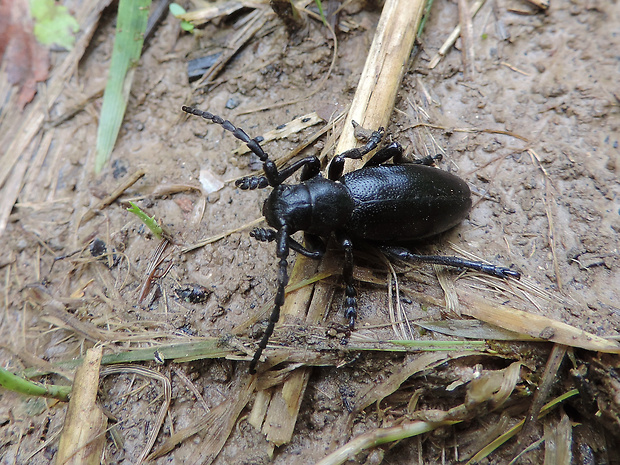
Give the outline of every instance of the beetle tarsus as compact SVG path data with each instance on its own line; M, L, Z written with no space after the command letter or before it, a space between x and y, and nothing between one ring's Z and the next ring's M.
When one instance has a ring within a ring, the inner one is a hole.
M275 230L264 228L255 228L250 232L250 236L261 242L271 242L275 240L277 236L277 232Z
M235 186L243 190L250 190L261 189L265 188L269 186L269 182L265 176L250 176L252 177L247 177L239 179L235 181Z

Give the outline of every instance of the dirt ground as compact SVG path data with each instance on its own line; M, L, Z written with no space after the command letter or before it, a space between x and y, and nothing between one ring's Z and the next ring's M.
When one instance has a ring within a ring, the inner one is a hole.
M39 361L54 362L80 357L94 343L33 303L27 287L36 284L80 318L102 329L145 337L104 343L106 353L205 336L258 336L260 323L238 333L240 325L264 318L277 284L274 245L255 242L245 230L185 254L181 248L257 219L267 191L242 192L231 183L205 196L198 186L207 173L225 182L252 173L261 166L248 155L231 154L240 144L231 134L199 118L187 118L180 106L190 104L223 116L255 137L313 111L326 122L345 110L353 97L380 13L354 0L341 11L337 61L325 85L308 99L300 99L320 85L332 60L333 44L324 25L309 19L305 33L290 39L283 25L274 18L231 60L209 87L197 89L187 81L187 60L223 51L247 10L203 27L200 38L180 31L177 19L166 17L149 44L138 66L122 129L109 167L98 177L92 173L100 98L54 128L50 149L37 176L28 177L0 244L1 293L5 308L0 317L0 352L5 368L18 372ZM474 206L466 222L420 250L447 254L466 253L520 270L525 287L507 297L502 282L485 280L475 273L441 272L461 290L568 324L601 337L618 339L620 286L618 234L620 230L620 108L620 9L615 1L592 0L552 1L547 12L517 13L528 5L501 0L487 2L474 19L475 75L464 79L459 41L433 70L427 64L458 21L457 1L437 0L407 69L387 133L416 156L445 152L437 167L459 174L474 192ZM459 356L410 378L386 408L373 405L360 412L349 408L348 400L386 379L415 355L381 352L358 355L338 365L312 368L291 442L273 450L262 433L248 423L251 400L213 464L315 463L350 439L377 427L397 424L406 414L409 398L419 391L417 409L449 409L463 402L464 390L445 388L475 369L501 369L518 360L528 369L518 395L533 391L541 378L551 347L550 343L504 344L503 359L483 355ZM546 416L519 445L514 439L490 457L487 463L506 463L568 415L573 424L572 449L575 463L619 463L620 425L617 373L619 358L576 349L573 360L601 368L588 381L602 415L592 415L578 401ZM145 365L172 378L172 402L156 445L235 395L233 382L246 374L247 362L222 359ZM0 392L0 464L37 463L52 460L61 428L66 405ZM479 413L462 423L356 456L355 463L456 463L473 454L478 440L502 421L510 425L523 416L516 399L507 413ZM105 463L135 463L159 407L159 387L130 373L105 377L101 385L101 403L116 418L123 445L107 440ZM117 201L88 221L79 223L86 211L140 169L147 173L121 197L134 200L168 229L177 244L169 248L171 269L140 304L138 300L157 239ZM106 11L84 59L48 118L54 121L104 86L113 43L115 11ZM444 301L435 269L421 265L400 276L400 299L416 340L450 340L414 324L456 317L443 307L417 301L418 293ZM386 265L362 259L356 277L374 272L384 283L359 282L358 338L397 339L389 322ZM299 321L287 321L272 342L293 345L306 341L299 331L322 335L329 326L343 325L341 281L330 278L336 289L332 307L321 325L298 329ZM210 431L192 437L156 463L185 463L205 440ZM324 123L263 146L275 158L284 156ZM206 301L191 304L178 298L175 291L192 282L206 287ZM550 396L578 387L567 360L558 375ZM97 260L89 253L97 237L115 257ZM542 463L546 449L542 445L523 455L519 463ZM317 154L329 143L325 136L302 153ZM299 102L249 114L244 112L295 100ZM59 375L49 375L48 383L67 383Z

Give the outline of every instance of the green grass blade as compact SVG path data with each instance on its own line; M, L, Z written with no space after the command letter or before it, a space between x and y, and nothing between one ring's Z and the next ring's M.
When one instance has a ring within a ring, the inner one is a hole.
M141 54L151 0L120 0L118 9L116 33L107 84L104 94L98 130L96 148L95 173L99 173L108 161L115 144L123 119L136 66Z
M0 367L0 385L7 389L23 394L35 396L39 396L55 398L66 402L71 391L71 386L48 385L44 385L27 380L16 375Z

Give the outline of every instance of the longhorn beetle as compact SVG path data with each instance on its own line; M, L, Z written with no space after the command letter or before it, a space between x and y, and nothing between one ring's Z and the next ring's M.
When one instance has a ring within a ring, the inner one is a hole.
M257 364L279 319L281 308L285 300L285 288L288 282L287 259L290 249L310 258L319 259L325 252L325 240L333 234L345 254L343 277L345 285L344 315L353 330L357 312L356 290L353 285L353 242L363 240L376 243L383 252L396 259L474 269L501 278L520 278L519 272L503 267L451 256L423 255L415 254L395 243L417 240L437 235L457 225L468 215L472 205L470 190L466 182L457 176L430 166L435 160L431 157L407 163L402 157L403 149L399 143L393 142L381 149L360 169L343 175L345 158L359 159L379 146L384 134L384 127L374 131L364 146L348 150L332 159L326 179L320 173L320 162L316 156L305 157L279 170L260 145L260 139L250 137L241 129L219 116L184 105L183 111L206 119L221 126L243 142L263 163L264 176L254 176L241 179L236 182L237 187L246 190L271 186L273 190L264 203L262 212L271 229L256 228L249 234L261 242L275 241L278 261L277 290L268 325L250 364L250 373L255 373ZM304 231L308 248L291 237L294 232ZM300 184L283 184L287 179L301 169ZM394 164L384 165L391 158Z

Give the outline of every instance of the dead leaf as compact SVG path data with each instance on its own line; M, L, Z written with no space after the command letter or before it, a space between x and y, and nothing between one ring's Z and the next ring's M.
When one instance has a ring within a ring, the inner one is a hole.
M7 76L10 83L19 87L19 94L17 104L21 109L32 100L36 92L36 83L47 80L49 67L49 58L48 51L37 42L33 34L33 26L27 2L18 0L0 0L0 31L4 31L0 35L0 60L5 59Z

